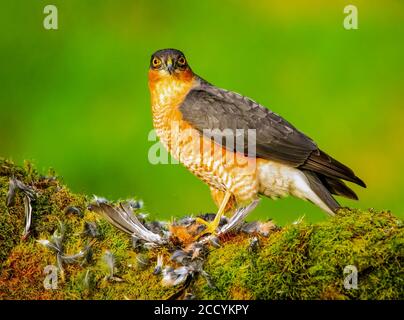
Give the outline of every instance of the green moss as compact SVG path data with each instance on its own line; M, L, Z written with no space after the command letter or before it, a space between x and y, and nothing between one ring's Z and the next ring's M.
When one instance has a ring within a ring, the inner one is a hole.
M117 230L100 217L86 209L90 199L85 196L73 194L58 180L41 178L32 166L27 163L24 167L19 167L6 160L0 160L0 299L166 299L181 289L161 286L161 276L152 275L158 253L163 254L165 263L169 263L170 254L166 248L145 252L134 252L129 236ZM188 289L201 299L404 299L404 232L403 223L389 212L365 211L350 209L344 209L335 217L314 225L302 222L273 232L268 238L259 237L259 245L255 250L250 247L250 236L239 234L224 240L220 248L211 248L204 268L211 277L211 285L201 276L197 276ZM82 264L65 265L64 281L60 276L56 290L46 290L43 285L45 276L44 269L47 265L56 265L56 257L52 252L37 243L36 239L48 239L58 226L60 220L66 227L65 252L76 253L90 240L82 235L85 221L96 221L100 234L92 243L93 259ZM37 199L33 205L33 215L32 232L26 240L21 239L24 226L24 209L21 195L17 194L14 205L8 208L4 205L10 176L14 176L33 187L37 192ZM344 289L344 268L348 265L354 265L359 271L358 289ZM116 256L116 276L124 280L120 282L105 279L108 271L102 257L107 249ZM82 216L66 212L65 208L73 205L81 210ZM139 264L139 259L147 263Z

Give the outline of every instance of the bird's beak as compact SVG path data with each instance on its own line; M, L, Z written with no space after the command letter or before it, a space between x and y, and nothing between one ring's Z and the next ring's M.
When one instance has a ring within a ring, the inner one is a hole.
M173 74L174 70L173 62L171 58L168 58L167 63L167 71L171 74L169 75Z

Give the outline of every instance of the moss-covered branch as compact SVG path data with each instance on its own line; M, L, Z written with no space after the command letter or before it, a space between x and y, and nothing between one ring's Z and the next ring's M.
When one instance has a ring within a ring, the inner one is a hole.
M166 248L134 251L131 238L119 231L95 213L87 209L90 199L84 195L73 194L58 179L42 177L28 164L21 168L8 161L0 160L0 299L164 299L183 295L187 292L201 299L404 299L404 230L402 222L389 212L364 211L348 209L342 210L338 216L317 224L307 224L303 222L274 231L267 237L258 236L258 245L251 246L251 235L241 233L222 239L221 248L210 247L204 269L210 275L211 283L201 276L195 276L184 292L184 286L166 287L162 285L161 276L153 274L158 254L163 255L164 264L171 264L170 259L171 252ZM47 265L57 265L55 253L38 243L37 239L50 239L61 221L65 227L65 253L72 254L79 252L91 241L92 254L84 261L64 265L64 278L59 276L57 289L49 290L44 288L44 270ZM29 235L24 239L20 238L24 231L24 205L22 192L17 192L14 203L8 207L6 203L10 177L15 177L35 190L36 199L32 204L33 217ZM348 289L344 288L344 268L348 265L354 265L358 271L358 289ZM107 250L115 256L117 269L115 273L120 282L107 278L108 270L102 257ZM91 240L83 233L86 222L97 222L97 235Z

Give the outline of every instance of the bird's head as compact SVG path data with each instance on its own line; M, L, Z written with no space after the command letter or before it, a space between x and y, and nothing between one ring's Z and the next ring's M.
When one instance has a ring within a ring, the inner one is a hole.
M193 74L184 55L181 51L174 49L164 49L156 51L151 57L149 72L149 77L156 81L156 80L163 79L175 78L179 80L184 80L192 78Z

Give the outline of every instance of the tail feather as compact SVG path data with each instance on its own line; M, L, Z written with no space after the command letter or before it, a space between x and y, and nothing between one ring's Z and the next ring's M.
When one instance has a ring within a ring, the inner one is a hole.
M320 150L315 150L310 156L304 164L300 167L301 169L313 171L319 174L324 175L330 178L337 179L341 179L356 183L361 186L366 188L366 184L358 177L354 173L351 169L346 166L328 155L324 152Z
M345 197L350 199L357 200L358 200L358 197L353 190L348 187L344 182L338 179L330 178L326 176L319 176L320 179L325 186L332 194Z
M325 210L331 215L334 215L340 208L340 206L338 202L333 198L330 192L327 188L322 182L316 173L309 171L304 170L303 172L307 178L311 189L317 196L321 201L329 210Z

